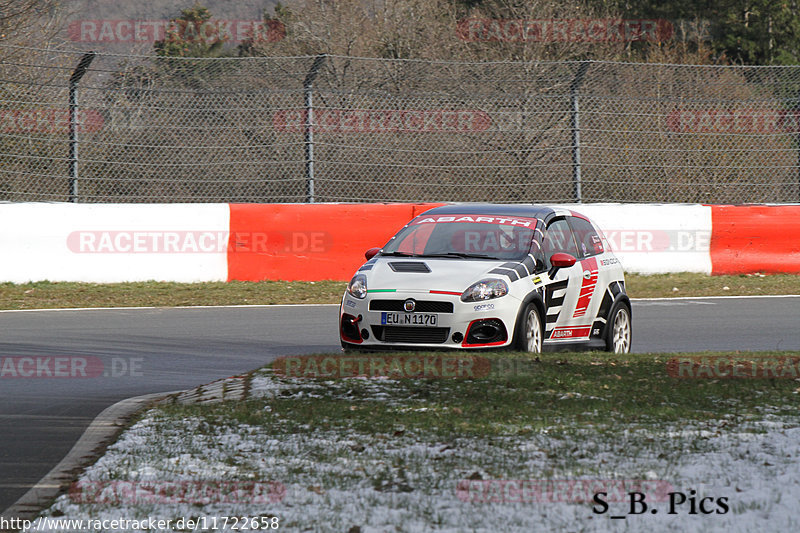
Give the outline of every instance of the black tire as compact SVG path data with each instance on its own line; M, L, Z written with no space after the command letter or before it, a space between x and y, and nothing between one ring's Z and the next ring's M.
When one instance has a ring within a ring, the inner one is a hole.
M354 354L367 353L371 352L380 351L379 347L372 345L368 347L358 344L352 344L341 340L342 352L346 354Z
M358 345L341 341L342 351L345 353L354 353L363 352L365 348L363 348Z
M620 301L613 306L607 322L605 339L607 351L617 353L630 353L632 341L632 328L631 311L629 306L625 301Z
M515 341L514 345L517 350L535 353L541 353L542 349L544 334L544 329L538 307L533 303L529 303L520 317L515 336Z

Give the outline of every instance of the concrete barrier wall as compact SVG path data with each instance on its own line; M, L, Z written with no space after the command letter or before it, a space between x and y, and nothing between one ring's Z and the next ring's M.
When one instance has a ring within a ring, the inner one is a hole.
M44 280L59 281L109 282L156 280L186 282L226 280L229 221L229 208L227 204L114 204L22 203L18 204L0 204L0 248L3 252L3 260L0 264L0 280L19 283Z
M364 252L369 248L383 246L397 230L418 214L439 204L230 204L231 246L228 253L228 280L323 280L328 279L349 280L358 266L364 262Z
M57 281L112 282L153 280L182 282L273 279L292 280L347 280L362 262L365 249L381 246L412 217L438 204L56 204L31 203L27 204L0 204L0 243L5 259L0 265L0 281L21 282L46 280ZM643 273L696 272L713 274L763 272L800 273L800 206L722 206L655 204L585 204L562 206L585 214L598 223L627 271Z
M710 245L710 254L713 274L740 274L756 272L767 273L800 273L800 205L776 206L711 206L713 232Z
M709 252L712 229L711 210L708 206L698 205L668 204L578 204L563 206L588 216L599 225L626 271L649 274L679 272L713 273Z

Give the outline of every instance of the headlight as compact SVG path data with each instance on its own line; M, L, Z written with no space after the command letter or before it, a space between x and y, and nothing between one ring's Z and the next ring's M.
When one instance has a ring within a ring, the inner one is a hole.
M503 280L497 279L485 279L475 283L465 290L461 296L461 301L466 302L472 302L486 300L501 297L508 293L508 286Z
M353 296L359 299L364 299L367 294L367 280L365 274L356 274L349 283L347 289L348 293Z

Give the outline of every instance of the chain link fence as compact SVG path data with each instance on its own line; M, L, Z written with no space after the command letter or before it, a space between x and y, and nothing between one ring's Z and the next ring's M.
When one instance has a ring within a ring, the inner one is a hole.
M84 53L0 47L0 201L159 202L316 202L437 201L548 202L686 202L727 203L800 201L800 67L721 67L592 62L468 63L369 59L337 56L232 58L216 59L97 55L74 88L74 129L70 131L70 82Z

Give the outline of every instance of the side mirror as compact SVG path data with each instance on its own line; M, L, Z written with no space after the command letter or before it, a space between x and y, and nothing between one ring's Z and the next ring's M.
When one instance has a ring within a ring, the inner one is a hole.
M573 256L566 253L560 252L552 255L550 259L551 265L556 268L568 268L572 266L576 263L577 259Z
M553 279L559 269L572 267L577 261L575 257L566 253L560 252L553 254L550 258L551 268L547 275L552 279Z
M372 259L372 258L380 252L381 248L374 247L372 248L371 248L365 252L365 258L368 260Z

